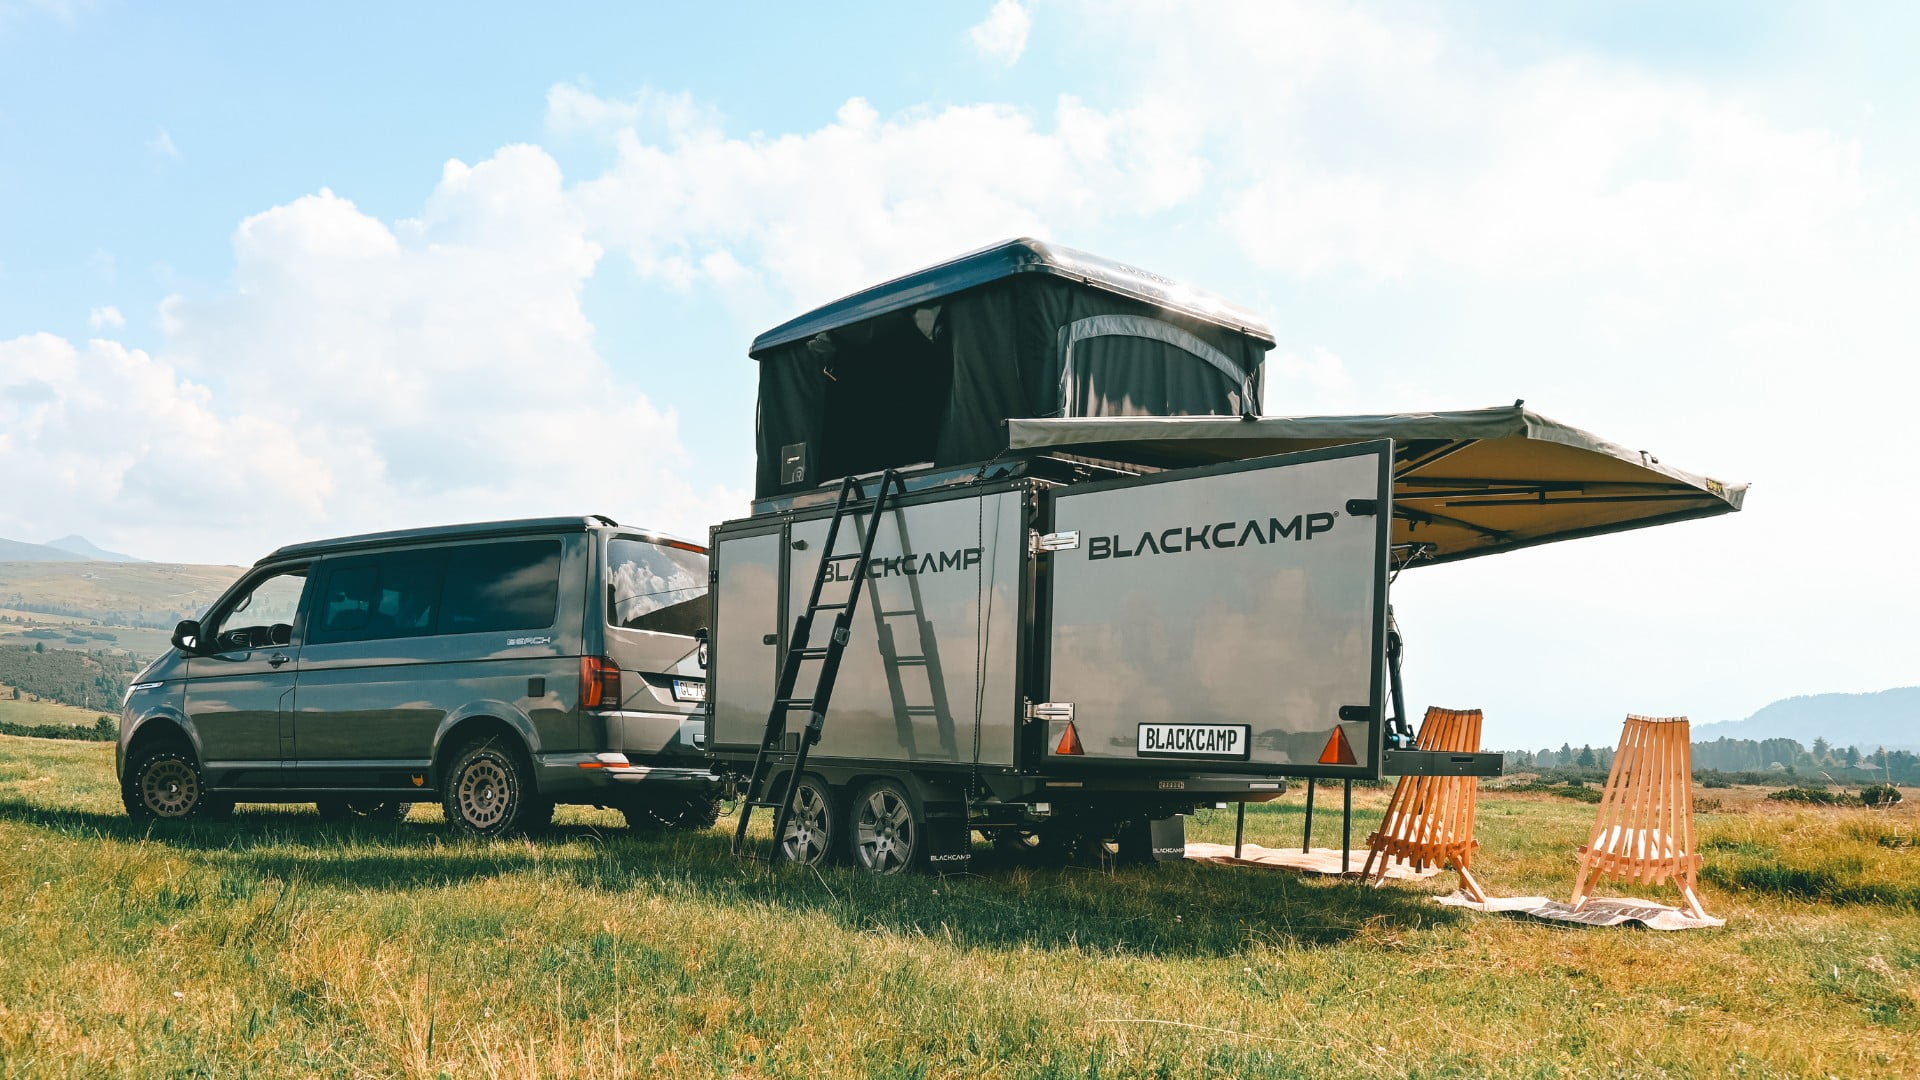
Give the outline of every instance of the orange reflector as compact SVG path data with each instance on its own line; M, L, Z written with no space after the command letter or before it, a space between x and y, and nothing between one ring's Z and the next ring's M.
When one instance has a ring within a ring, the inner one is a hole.
M1336 727L1318 759L1318 764L1355 765L1357 761L1343 728Z
M1069 721L1064 732L1055 749L1055 753L1061 755L1082 755L1084 752L1073 723Z

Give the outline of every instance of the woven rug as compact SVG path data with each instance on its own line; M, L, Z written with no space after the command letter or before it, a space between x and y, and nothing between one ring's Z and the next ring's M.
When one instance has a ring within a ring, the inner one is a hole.
M1582 910L1576 912L1568 904L1543 897L1490 898L1484 903L1477 903L1457 893L1434 899L1444 905L1494 913L1521 915L1557 922L1591 926L1614 926L1630 924L1650 929L1667 931L1723 927L1726 920L1716 918L1698 919L1681 909L1636 898L1589 898Z

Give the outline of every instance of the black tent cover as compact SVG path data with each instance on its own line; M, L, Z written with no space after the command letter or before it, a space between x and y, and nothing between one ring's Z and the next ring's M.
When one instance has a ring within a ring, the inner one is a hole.
M994 245L853 294L769 330L754 341L749 354L760 363L756 498L807 487L841 476L920 463L961 464L991 459L1009 446L1005 421L1016 418L1124 416L1258 416L1264 353L1275 345L1270 329L1248 311L1134 267L1024 237Z

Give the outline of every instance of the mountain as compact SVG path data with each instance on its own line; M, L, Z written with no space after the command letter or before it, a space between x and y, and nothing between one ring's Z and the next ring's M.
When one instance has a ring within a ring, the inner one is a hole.
M85 561L88 556L50 546L17 541L0 538L0 561Z
M120 553L108 551L98 547L79 535L75 534L46 542L44 546L68 552L89 560L113 562L144 562L144 560Z
M1866 752L1879 747L1920 751L1920 687L1907 687L1862 694L1832 693L1792 697L1771 703L1743 720L1700 725L1691 731L1695 743L1723 737L1745 739L1791 738L1810 746L1815 738L1824 738L1836 747L1855 746Z

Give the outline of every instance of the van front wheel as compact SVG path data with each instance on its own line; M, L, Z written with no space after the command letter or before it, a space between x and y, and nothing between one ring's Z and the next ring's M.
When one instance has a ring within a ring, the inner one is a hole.
M528 766L514 750L491 738L468 746L456 754L443 782L442 799L446 821L459 831L478 836L500 836L540 826L540 808Z

